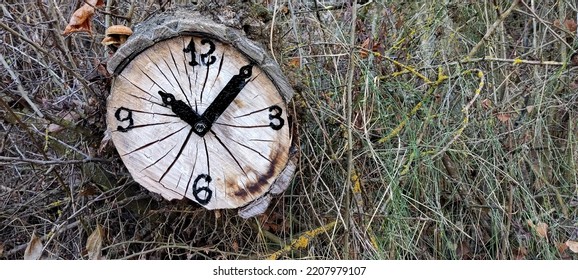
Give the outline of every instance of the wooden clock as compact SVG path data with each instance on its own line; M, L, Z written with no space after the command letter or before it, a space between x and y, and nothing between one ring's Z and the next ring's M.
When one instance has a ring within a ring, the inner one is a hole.
M124 163L136 182L169 200L188 198L209 209L216 209L246 207L242 216L252 216L263 211L269 203L271 194L281 192L288 186L288 179L295 169L291 159L292 138L286 104L293 92L276 63L255 43L245 38L242 32L208 20L192 11L176 11L150 20L138 26L134 33L109 61L108 68L115 76L107 106L107 121L113 142Z

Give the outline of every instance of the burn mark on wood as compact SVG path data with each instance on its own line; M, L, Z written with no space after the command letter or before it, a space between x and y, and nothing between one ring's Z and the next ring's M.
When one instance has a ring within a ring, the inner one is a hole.
M277 149L275 149L273 155L271 159L271 163L266 173L259 175L256 181L250 184L242 189L238 187L240 186L235 186L238 190L234 192L234 195L243 199L250 193L250 194L259 196L265 194L267 190L263 189L271 187L269 182L276 174L278 169L284 167L287 161L286 155Z

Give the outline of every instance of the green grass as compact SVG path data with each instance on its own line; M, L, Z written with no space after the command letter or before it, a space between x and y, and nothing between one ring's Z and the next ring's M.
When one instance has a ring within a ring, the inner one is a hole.
M103 256L112 259L260 259L282 250L281 258L316 259L577 259L577 254L560 246L568 240L578 240L578 149L576 65L566 64L578 47L575 34L553 25L555 19L576 19L577 9L573 1L543 1L531 9L520 3L501 23L498 17L510 7L512 1L436 1L415 1L408 5L397 1L370 1L357 9L356 33L351 34L352 9L349 5L317 6L306 0L280 1L275 18L275 55L297 92L289 106L296 121L300 153L297 171L289 189L273 203L265 215L247 220L238 217L235 210L212 212L190 202L168 202L148 193L133 181L111 145L99 150L105 127L105 108L109 79L88 79L99 63L106 60L106 51L99 43L103 36L105 17L100 11L94 16L94 38L80 33L64 38L60 34L75 6L69 3L53 4L32 10L20 1L2 5L1 52L10 68L0 67L3 84L0 125L0 259L21 259L33 231L44 240L44 258L85 259L87 238L99 224L105 229ZM134 6L133 23L161 11L158 5L149 7ZM11 72L19 77L21 86L45 117L38 116L22 97ZM337 220L330 230L307 237L307 246L297 246L300 237ZM467 56L496 21L498 25L472 57ZM50 118L65 127L62 133L45 133ZM127 14L131 1L119 1L117 14ZM66 111L80 115L72 121L58 121ZM262 41L268 44L271 21L265 23ZM537 224L547 224L547 236L540 236ZM26 38L53 55L42 55ZM349 65L352 35L354 39L353 65ZM352 85L348 85L348 71L354 71ZM73 162L89 157L101 161ZM126 24L120 18L112 18L113 23ZM347 119L347 109L352 111L351 125ZM273 2L265 7L273 12ZM353 148L348 158L348 142Z

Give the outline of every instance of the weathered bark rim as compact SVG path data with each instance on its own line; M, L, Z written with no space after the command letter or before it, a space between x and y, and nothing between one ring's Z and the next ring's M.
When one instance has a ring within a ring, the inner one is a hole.
M273 82L287 104L294 94L294 90L281 71L281 67L275 62L264 48L258 43L247 38L242 30L231 27L215 22L194 9L181 7L181 8L159 14L143 22L136 25L134 32L129 38L115 53L109 60L107 64L108 71L116 76L120 74L125 67L139 54L156 43L176 37L183 36L204 36L233 46L254 63L262 69Z

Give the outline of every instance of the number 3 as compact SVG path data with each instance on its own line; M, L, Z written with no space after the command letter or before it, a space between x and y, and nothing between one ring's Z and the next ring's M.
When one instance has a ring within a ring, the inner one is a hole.
M270 113L269 116L269 120L272 120L269 124L270 127L275 130L279 130L283 127L284 123L284 119L280 117L282 114L282 110L279 106L275 105L268 108ZM274 114L270 112L275 111ZM276 119L276 122L272 121Z

